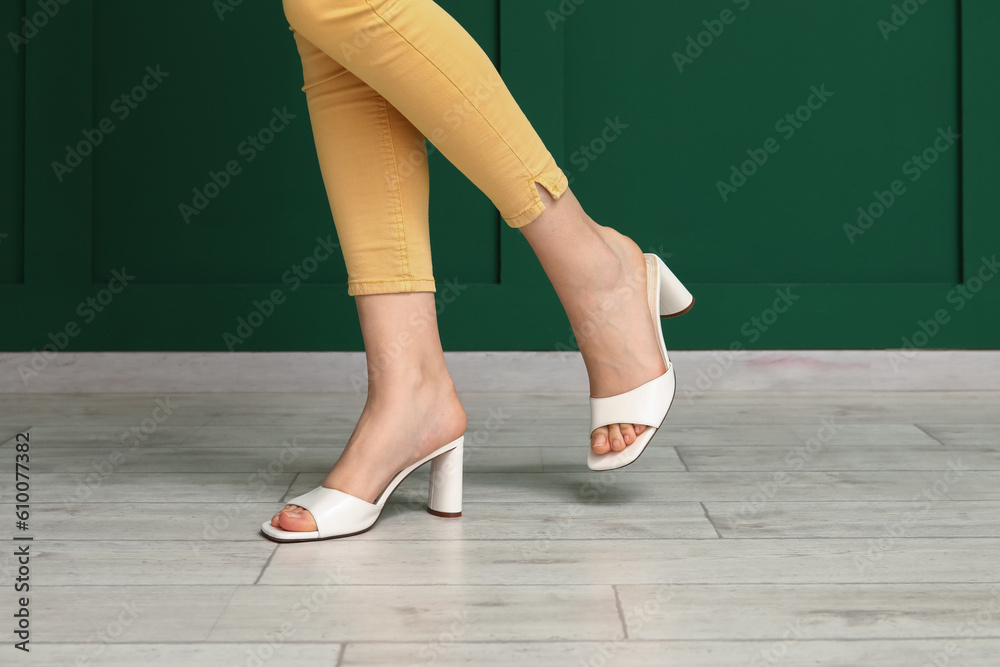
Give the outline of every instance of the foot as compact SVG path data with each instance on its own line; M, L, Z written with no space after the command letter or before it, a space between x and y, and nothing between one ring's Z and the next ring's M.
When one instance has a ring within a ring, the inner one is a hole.
M447 370L430 377L408 377L382 382L378 392L371 391L358 423L338 461L321 486L339 490L368 502L374 502L397 473L462 435L466 428L466 415ZM310 511L290 503L272 517L271 525L284 530L300 532L318 530Z
M647 301L646 265L642 250L632 240L609 227L599 227L598 234L607 247L606 259L595 266L588 278L589 285L576 287L567 291L567 311L588 371L591 396L597 398L613 396L633 389L667 372L659 350L659 342ZM597 454L620 451L631 445L648 426L640 424L622 423L596 428L591 435L591 449Z
M536 182L536 190L545 207L537 219L520 228L550 280L570 321L589 374L591 397L604 398L629 391L664 374L666 370L659 349L659 339L647 302L645 259L641 250L633 241L611 228L599 225L588 216L569 188L556 200ZM600 427L591 433L591 449L599 455L622 450L633 443L648 426L623 423Z

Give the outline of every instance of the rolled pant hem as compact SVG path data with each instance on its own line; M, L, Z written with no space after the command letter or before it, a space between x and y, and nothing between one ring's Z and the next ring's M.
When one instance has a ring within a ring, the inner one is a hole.
M525 209L510 217L503 217L506 224L512 228L522 227L534 221L546 208L536 191L535 186L536 182L542 185L554 199L559 199L568 188L568 180L564 172L559 168L555 182L541 176L532 179L529 185L535 201Z
M435 280L400 279L400 280L367 281L348 282L348 296L417 292L436 292Z

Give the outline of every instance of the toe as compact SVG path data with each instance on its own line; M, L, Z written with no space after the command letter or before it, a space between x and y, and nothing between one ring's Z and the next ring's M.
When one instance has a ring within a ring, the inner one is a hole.
M634 431L636 435L637 436L642 433L646 430L647 426L642 424L634 424Z
M604 454L611 450L610 444L607 436L609 430L607 426L603 426L594 430L592 434L592 449L595 454Z
M614 451L621 451L626 447L619 424L613 424L609 426L609 433L608 438L611 444L611 449Z
M621 424L620 428L624 441L626 445L631 445L634 441L635 443L636 435L633 424L630 423L626 424Z
M310 512L296 505L289 505L278 514L279 527L284 530L298 532L307 532L317 530L316 525Z
M286 504L282 510L274 514L270 522L273 527L280 528L281 526L280 521L281 513L287 510L291 510L298 507L298 506L290 504Z

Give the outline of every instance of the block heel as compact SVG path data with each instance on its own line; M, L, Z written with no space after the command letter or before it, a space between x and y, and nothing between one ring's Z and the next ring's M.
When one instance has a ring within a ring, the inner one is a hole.
M458 517L462 515L463 467L464 445L460 443L456 448L432 460L428 497L428 512L436 516L449 518Z
M694 306L694 298L679 280L657 255L648 254L647 257L655 257L658 265L659 279L659 305L661 318L677 317L689 311Z

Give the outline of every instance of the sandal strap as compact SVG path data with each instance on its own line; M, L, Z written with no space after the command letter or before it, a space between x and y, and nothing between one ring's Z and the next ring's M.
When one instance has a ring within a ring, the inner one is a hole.
M319 486L304 494L286 502L300 506L312 513L320 538L336 534L347 534L361 531L370 527L380 513L380 507L338 490Z
M590 397L591 433L598 427L618 423L640 424L658 428L664 419L676 387L672 366L666 373L630 391L614 396L602 398Z

